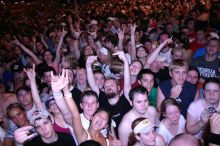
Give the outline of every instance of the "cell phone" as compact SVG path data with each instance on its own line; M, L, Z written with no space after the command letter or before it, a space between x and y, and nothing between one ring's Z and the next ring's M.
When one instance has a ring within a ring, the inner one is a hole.
M217 112L214 107L209 107L208 109L209 113L216 113Z

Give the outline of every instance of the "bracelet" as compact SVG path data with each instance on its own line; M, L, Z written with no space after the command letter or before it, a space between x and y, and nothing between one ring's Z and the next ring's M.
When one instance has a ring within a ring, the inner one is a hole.
M55 97L59 97L63 95L62 92L54 92L53 95Z
M65 96L63 97L68 98L72 98L72 93L68 93L63 95Z
M216 145L220 145L220 134L210 133L209 138L209 143L216 144Z

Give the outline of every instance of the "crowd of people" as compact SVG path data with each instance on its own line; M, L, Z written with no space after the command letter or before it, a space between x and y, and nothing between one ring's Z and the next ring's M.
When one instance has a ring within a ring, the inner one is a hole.
M216 146L220 145L220 18L220 0L214 0L122 0L101 0L61 3L57 1L45 0L47 1L21 1L14 3L1 2L0 22L0 146L87 146Z

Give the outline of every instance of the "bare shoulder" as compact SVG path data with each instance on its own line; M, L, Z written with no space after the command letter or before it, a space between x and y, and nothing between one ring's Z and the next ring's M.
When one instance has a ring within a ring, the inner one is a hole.
M131 109L128 113L126 113L121 121L120 126L124 126L122 127L126 126L130 126L134 119L135 119L135 115L133 113Z
M166 146L166 143L164 139L160 134L156 134L156 145L159 146Z
M155 107L151 106L149 106L147 112L150 114L157 114L157 111Z

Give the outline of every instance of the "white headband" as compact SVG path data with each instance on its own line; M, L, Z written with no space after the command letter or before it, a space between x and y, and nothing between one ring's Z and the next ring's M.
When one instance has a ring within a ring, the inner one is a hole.
M149 119L146 119L140 122L140 123L136 125L133 131L134 131L134 134L142 133L146 133L150 131L149 130L153 127L155 127L155 124L151 123Z

